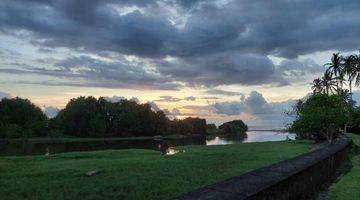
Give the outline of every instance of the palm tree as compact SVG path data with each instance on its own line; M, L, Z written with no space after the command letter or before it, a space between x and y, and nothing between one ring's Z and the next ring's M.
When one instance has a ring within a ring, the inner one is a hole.
M329 93L334 93L334 91L339 91L338 88L338 83L335 78L332 77L332 73L328 71L327 70L322 78L321 83L327 95L329 95Z
M355 62L355 56L351 55L345 58L344 59L342 70L343 78L346 74L347 78L348 76L350 96L352 99L352 82L354 79L357 72L355 66L356 66L354 60Z
M353 65L354 69L352 74L351 74L353 82L354 80L355 82L354 86L360 86L360 54L358 55L354 55L353 58Z
M325 73L327 73L332 76L334 75L335 77L337 89L338 92L339 90L339 82L341 86L343 82L343 75L342 70L343 72L342 65L342 60L343 60L342 56L339 55L339 53L334 53L331 60L331 63L324 64L326 65L324 66L329 66Z
M312 89L314 94L324 93L322 92L324 92L324 88L322 82L323 81L319 78L315 79L314 78Z

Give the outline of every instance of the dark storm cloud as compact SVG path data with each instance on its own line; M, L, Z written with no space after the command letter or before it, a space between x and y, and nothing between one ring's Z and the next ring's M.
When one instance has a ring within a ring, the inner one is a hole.
M327 50L351 51L359 49L360 21L360 1L348 0L341 1L329 0L311 1L313 0L291 1L286 0L260 1L245 0L239 1L190 1L113 1L58 0L48 1L37 0L29 1L14 1L6 0L0 2L0 31L4 34L28 38L33 44L50 52L52 48L65 47L75 51L79 51L101 55L105 52L115 52L120 54L133 55L152 60L161 77L170 77L174 81L180 81L193 85L204 85L210 87L229 84L240 84L249 85L270 84L280 86L296 81L293 77L312 72L312 68L303 68L303 70L289 69L278 70L267 56L272 55L293 59L300 55ZM128 77L127 73L121 77L118 72L114 78L111 65L104 64L92 70L100 71L104 68L111 68L108 72L99 72L107 79ZM152 77L145 73L140 73L132 82L125 78L127 85L146 82L154 84ZM89 76L92 81L95 74L82 72L82 76ZM54 73L38 69L36 73ZM169 57L175 58L175 62L164 59ZM126 64L120 66L128 71ZM284 63L290 67L294 63ZM68 73L63 76L74 76ZM59 76L63 72L56 72ZM137 8L132 10L128 7ZM160 84L162 79L157 80Z
M38 43L50 46L64 46L72 48L83 48L91 50L109 50L134 55L154 57L170 55L177 56L191 56L228 51L242 51L265 54L273 54L287 57L291 57L316 51L333 49L348 50L355 50L360 46L357 37L360 33L360 3L355 0L335 1L323 0L315 2L311 0L295 1L280 0L270 1L234 1L220 6L214 1L198 3L198 1L166 1L162 4L172 6L180 11L180 15L188 13L189 17L182 30L175 28L168 19L171 15L160 14L166 6L159 6L158 1L95 1L55 0L53 1L2 1L1 6L0 24L1 30L8 33L14 30L24 29L33 33L34 39L42 39ZM124 8L124 6L136 6L144 11L135 11L121 15L117 12L116 8ZM192 7L191 11L180 7ZM154 15L154 11L159 11Z
M123 59L115 61L106 61L93 58L86 56L81 56L79 57L70 57L66 59L57 61L52 67L37 67L20 63L10 63L8 68L0 68L0 72L16 74L34 74L43 75L51 77L62 78L68 80L68 82L64 81L22 81L23 83L32 84L58 85L71 86L99 87L118 88L148 89L169 90L177 90L180 86L179 84L171 82L172 80L158 74L147 71L143 66L144 63L140 63L128 62L127 60Z
M315 63L312 59L308 59L301 61L293 59L289 59L282 61L276 68L276 69L281 76L289 82L293 83L298 82L304 82L309 81L310 82L324 72L324 66L321 66Z
M272 84L278 86L286 85L289 84L276 70L274 65L268 57L255 54L233 54L235 53L222 54L222 53L217 55L188 58L181 58L169 61L165 60L157 60L156 65L161 73L184 81L192 85L196 85L215 86L225 84L241 84L245 85L268 84Z

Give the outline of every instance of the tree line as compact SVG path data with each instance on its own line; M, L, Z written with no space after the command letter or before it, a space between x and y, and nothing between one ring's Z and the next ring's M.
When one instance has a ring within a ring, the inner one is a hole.
M148 103L140 104L134 101L125 99L118 102L110 102L101 97L97 99L91 96L89 97L80 97L72 99L68 102L65 108L60 111L56 117L52 119L48 119L40 109L28 100L19 98L3 99L0 102L0 137L4 138L29 137L35 137L57 135L64 135L80 137L115 137L138 136L148 136L178 134L185 135L193 135L197 134L202 135L206 135L206 119L194 118L177 119L171 120L165 115L163 111L154 111Z
M353 87L358 87L360 84L360 55L355 54L353 55L343 56L338 53L333 53L330 63L325 64L326 68L322 77L314 79L312 86L312 95L304 100L300 100L295 104L291 113L295 115L296 119L290 125L290 131L297 133L298 137L303 138L319 140L323 140L326 139L331 141L341 133L347 132L347 129L359 129L360 125L360 108L358 107L353 99Z

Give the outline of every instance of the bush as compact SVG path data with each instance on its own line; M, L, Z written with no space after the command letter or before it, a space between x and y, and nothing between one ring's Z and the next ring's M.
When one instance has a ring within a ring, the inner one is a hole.
M219 129L223 130L226 134L235 135L246 136L246 132L248 129L247 125L241 120L232 120L234 121L227 122L219 126Z
M320 140L325 139L331 140L335 138L340 131L341 128L343 128L344 124L348 122L349 116L348 118L349 109L346 103L340 96L336 95L317 94L310 97L302 106L299 112L298 118L290 125L289 131L296 133L298 137L302 138Z

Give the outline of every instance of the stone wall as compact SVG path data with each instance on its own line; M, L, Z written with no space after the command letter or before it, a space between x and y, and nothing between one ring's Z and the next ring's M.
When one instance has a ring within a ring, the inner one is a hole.
M324 185L332 180L338 168L345 163L350 163L349 152L351 145L351 141L343 137L338 139L333 143L318 150L301 155L292 159L287 160L249 172L245 174L201 188L174 199L178 200L207 199L244 199L248 200L263 199L275 200L286 199L308 199L321 189Z

